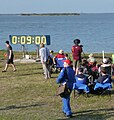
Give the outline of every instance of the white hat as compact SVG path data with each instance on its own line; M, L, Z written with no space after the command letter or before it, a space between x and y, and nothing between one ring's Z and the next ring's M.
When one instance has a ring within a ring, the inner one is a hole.
M108 61L105 57L103 60L103 64L104 62L106 64Z
M65 52L63 50L59 50L59 53L62 54Z
M93 56L92 52L91 55L90 53L88 57L93 57Z

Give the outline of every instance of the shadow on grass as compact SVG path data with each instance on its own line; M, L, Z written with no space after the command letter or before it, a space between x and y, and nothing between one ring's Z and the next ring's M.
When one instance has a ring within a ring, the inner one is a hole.
M43 68L39 68L35 67L34 68L30 68L26 69L28 68L21 69L18 71L29 71L27 70L31 71L36 70L41 70L39 69L43 70Z
M55 79L58 78L56 77L58 76L54 76L50 78Z
M1 76L0 78L14 78L18 76L21 76L19 77L23 76L27 76L31 75L40 74L42 75L42 72L35 72L31 73L19 74L17 76L17 74L13 76L14 75L8 76L10 75L5 76Z
M111 90L111 94L114 94L114 90Z
M0 106L0 111L7 110L18 109L22 109L26 108L35 107L45 106L47 104L41 103L38 103L29 105L18 106L14 105L3 107L1 108Z
M26 76L30 75L41 74L42 76L42 72L36 72L32 73L28 73L22 74L18 74L18 76Z
M73 117L72 118L68 118L58 119L56 120L68 120L66 119L70 120L68 119L73 120L107 120L109 118L114 117L114 108L109 108L111 109L102 109L90 110L82 111L74 113L73 112Z
M29 71L27 70L31 71L35 70L39 70L39 68L32 68L24 69L26 68L18 70L21 71Z
M96 95L101 96L106 96L106 95L110 97L110 98L112 97L110 96L114 94L114 90L105 90L104 92L100 94L96 94Z

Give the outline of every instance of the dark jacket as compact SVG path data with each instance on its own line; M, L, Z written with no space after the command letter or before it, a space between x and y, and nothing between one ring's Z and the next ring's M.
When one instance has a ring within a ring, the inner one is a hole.
M97 80L97 82L102 83L100 84L107 83L111 83L112 81L111 76L109 75L103 75L105 76L100 76Z

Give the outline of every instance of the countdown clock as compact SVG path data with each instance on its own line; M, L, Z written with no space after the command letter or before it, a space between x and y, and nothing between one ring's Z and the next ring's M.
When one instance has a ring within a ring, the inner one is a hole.
M50 45L50 35L9 35L10 41L12 44L23 44L21 45L28 44L34 44L38 45L42 43L45 44Z

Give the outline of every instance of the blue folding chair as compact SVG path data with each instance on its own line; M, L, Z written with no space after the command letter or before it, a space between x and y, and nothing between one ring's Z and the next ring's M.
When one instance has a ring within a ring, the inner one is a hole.
M57 70L58 68L62 69L64 66L64 62L62 61L67 59L65 58L57 58L55 59L56 61L56 66Z
M76 90L80 92L81 91L85 91L87 93L91 92L90 91L88 86L84 84L80 84L74 83L73 86L73 90Z
M81 78L75 77L76 81L73 85L74 95L75 98L75 90L77 90L79 94L80 93L84 93L84 91L87 95L90 91L89 88L85 83L86 78L84 77L85 78Z
M106 90L104 89L109 89L109 91L112 87L112 84L110 83L100 84L102 83L96 83L94 89L94 90L101 89L99 88Z
M99 83L97 82L94 87L94 89L96 92L97 90L99 94L103 94L104 92L108 90L109 91L111 91L112 87L112 85L109 81L109 77L107 78L102 82L104 83Z

